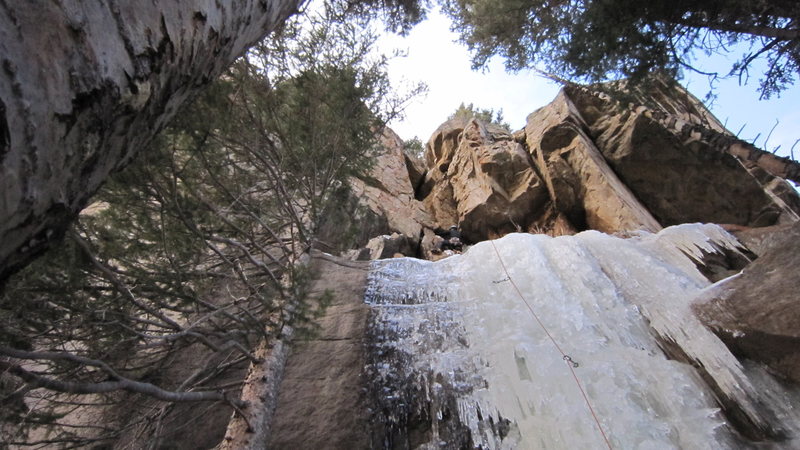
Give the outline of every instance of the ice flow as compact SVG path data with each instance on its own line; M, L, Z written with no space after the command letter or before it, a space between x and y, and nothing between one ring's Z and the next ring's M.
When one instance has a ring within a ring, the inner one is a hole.
M373 386L377 423L385 428L389 448L401 441L413 448L606 449L653 449L682 448L701 449L738 448L745 442L739 432L762 437L790 433L777 419L789 413L768 410L765 404L782 395L777 384L754 386L753 378L770 378L761 374L752 378L720 340L693 316L689 303L710 284L696 268L694 260L722 248L736 249L737 241L714 224L673 226L658 233L623 239L592 231L558 239L542 235L512 234L492 242L480 242L465 253L435 263L405 258L377 261L372 268L365 301L373 307L367 374Z

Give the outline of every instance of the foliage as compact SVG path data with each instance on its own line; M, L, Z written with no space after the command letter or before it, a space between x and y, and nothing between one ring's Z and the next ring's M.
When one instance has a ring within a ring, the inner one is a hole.
M427 10L430 6L430 0L362 0L358 1L342 0L332 0L325 3L329 16L338 17L342 20L354 20L359 19L364 22L379 20L383 22L388 30L405 34L409 31L411 27L424 19Z
M762 96L766 98L792 84L800 68L800 3L790 0L659 0L643 2L636 0L444 0L446 10L454 20L454 26L473 53L473 65L483 66L496 53L506 58L507 68L517 69L541 64L547 72L569 79L598 81L610 77L622 76L639 79L655 69L665 70L676 76L683 69L695 70L693 58L699 54L728 54L735 45L747 47L747 51L731 69L731 73L747 80L753 61L762 58L767 66L759 83Z
M418 159L422 158L424 154L425 146L422 141L418 136L416 136L403 142L403 149L406 154L414 157Z
M373 32L350 22L338 22L324 16L306 16L287 23L281 34L259 44L178 116L141 157L107 183L90 212L83 214L62 245L10 280L0 299L0 397L5 421L15 425L0 428L0 433L15 431L23 436L3 435L3 442L24 439L25 425L58 424L59 418L82 403L121 413L119 388L163 400L226 401L235 405L237 384L219 384L230 370L241 370L254 359L251 351L259 340L277 338L286 324L307 326L330 299L329 292L311 302L307 289L311 274L298 263L302 253L314 244L323 212L346 187L349 177L360 176L370 168L381 129L407 99L393 97L385 72L386 59L372 55ZM48 441L79 445L119 438L125 427L143 426L157 434L166 408L149 408L156 412L142 424L130 423L108 428L56 426ZM192 364L174 365L180 358Z
M510 125L504 121L502 109L495 111L492 109L477 108L471 103L466 105L462 102L452 115L448 116L448 120L457 119L463 119L467 120L472 118L476 118L486 123L495 124L500 126L508 130L510 129Z

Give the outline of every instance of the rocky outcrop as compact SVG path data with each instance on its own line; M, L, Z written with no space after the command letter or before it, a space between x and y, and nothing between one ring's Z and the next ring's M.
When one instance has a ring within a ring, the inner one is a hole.
M563 90L552 103L530 115L525 130L527 145L539 169L544 175L554 207L565 216L578 229L593 229L610 233L640 229L655 231L661 228L659 224L625 184L617 176L591 138L584 130L584 123L567 93Z
M498 126L477 120L451 119L440 126L431 137L425 150L426 173L416 192L440 230L458 223L467 241L473 243L517 230L561 235L588 229L625 234L637 230L657 231L665 226L694 222L712 222L760 228L778 223L791 223L800 219L800 196L785 180L775 175L789 173L757 150L742 153L747 144L734 138L696 98L678 86L657 77L647 90L628 90L624 83L588 87L571 85L563 89L553 102L529 115L525 129L512 134Z
M440 227L444 228L450 225L460 224L463 235L468 241L477 242L495 236L527 228L533 220L531 213L540 210L547 201L546 187L533 168L529 158L522 145L514 141L510 133L503 128L474 119L466 121L451 120L438 129L427 145L426 159L433 162L434 169L428 172L426 183L432 184L431 193L425 197L425 203L432 211ZM458 136L457 146L453 146L453 136Z
M695 222L708 222L750 228L792 223L800 220L800 197L795 189L779 175L791 170L734 138L698 100L679 86L658 77L647 88L626 86L624 82L592 86L566 86L550 104L531 113L524 129L512 133L502 127L475 119L455 118L442 123L427 141L423 159L404 153L402 140L388 128L381 137L382 150L370 175L351 182L353 196L334 212L328 228L334 237L344 225L370 229L345 246L321 245L322 250L340 252L355 245L362 250L348 252L352 259L375 259L403 254L437 260L450 254L437 251L449 226L457 224L467 245L518 231L566 236L589 229L626 236L639 230L655 232L666 226ZM404 237L401 251L385 250L383 240L365 248L370 237L395 233ZM737 269L721 265L714 278Z
M800 281L800 271L796 270L800 262L800 224L795 224L788 230L784 229L774 230L767 235L755 236L752 230L745 234L753 247L763 249L763 253L737 276L728 278L698 300L694 307L700 318L721 337L736 354L755 361L763 362L784 379L800 384Z
M390 235L384 235L371 239L365 248L369 250L369 260L390 258L400 256L416 256L416 247L407 236L397 233Z
M666 120L646 107L623 108L620 102L577 88L565 90L573 103L580 118L610 167L663 226L696 222L728 223L752 226L764 226L774 224L782 213L782 207L775 203L760 182L731 154L715 150L712 143L699 138L687 138L682 131L684 120L676 116Z
M749 251L753 252L756 257L761 256L781 245L783 235L788 232L792 228L792 224L780 224L767 227L754 228L731 225L723 226L740 241Z
M380 216L386 218L389 231L400 233L410 238L418 240L421 236L424 228L433 228L433 221L431 216L422 204L415 197L415 193L406 164L406 157L403 151L403 142L393 131L387 128L381 136L381 151L376 160L370 175L360 179L351 179L351 185L354 195L366 207Z

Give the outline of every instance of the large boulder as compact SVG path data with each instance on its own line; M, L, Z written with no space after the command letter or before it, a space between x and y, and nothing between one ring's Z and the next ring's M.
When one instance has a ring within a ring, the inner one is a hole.
M422 200L426 208L432 215L436 223L443 227L458 223L457 205L455 202L453 190L447 176L450 164L458 148L464 128L468 121L464 119L450 119L438 127L431 136L425 148L424 159L427 169L421 184L417 189L416 196Z
M424 156L427 167L431 169L435 169L442 173L446 173L448 169L449 164L452 160L460 144L461 134L470 119L462 118L453 118L445 122L436 129L427 143Z
M416 249L414 244L408 237L398 233L394 233L390 235L383 235L375 237L368 242L366 248L369 252L369 259L373 260L378 259L392 258L398 256L416 256Z
M464 130L460 144L448 170L448 177L453 189L459 220L464 237L473 242L486 239L495 234L526 230L528 225L540 214L548 198L546 186L533 169L528 156L521 144L514 141L510 134L501 129L497 129L473 119Z
M775 224L783 209L773 201L767 191L751 173L731 154L715 150L712 143L701 139L689 140L680 131L691 123L684 120L689 114L677 114L671 117L664 114L656 114L649 108L621 108L619 102L578 89L569 89L568 95L587 127L597 147L618 176L663 226L700 221L755 226L765 226Z

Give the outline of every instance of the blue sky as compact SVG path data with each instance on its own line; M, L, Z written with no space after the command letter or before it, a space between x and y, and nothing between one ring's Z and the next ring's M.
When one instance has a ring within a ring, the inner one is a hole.
M484 72L471 71L469 53L463 45L456 43L457 35L449 30L450 20L437 12L432 12L427 20L416 26L407 37L384 35L379 42L381 50L390 54L394 49L406 50L409 55L390 61L389 73L396 88L412 82L424 81L429 87L428 94L413 101L409 106L404 120L391 123L392 128L405 140L418 135L425 142L432 133L461 102L472 103L483 108L502 109L506 121L515 129L522 128L528 114L551 101L559 91L557 85L528 71L511 74L506 72L500 59L494 58ZM759 102L757 89L758 73L754 71L751 81L747 86L739 86L737 80L729 80L719 83L715 91L717 98L711 106L712 112L734 133L744 126L740 137L750 141L760 134L756 143L761 148L777 118L778 122L766 146L771 150L780 144L779 155L788 156L790 148L800 136L800 83L782 94L780 98ZM688 74L682 83L699 98L703 98L710 88L705 76ZM725 72L728 66L719 58L716 70ZM795 148L795 159L800 158L800 143ZM698 66L707 61L698 57Z

